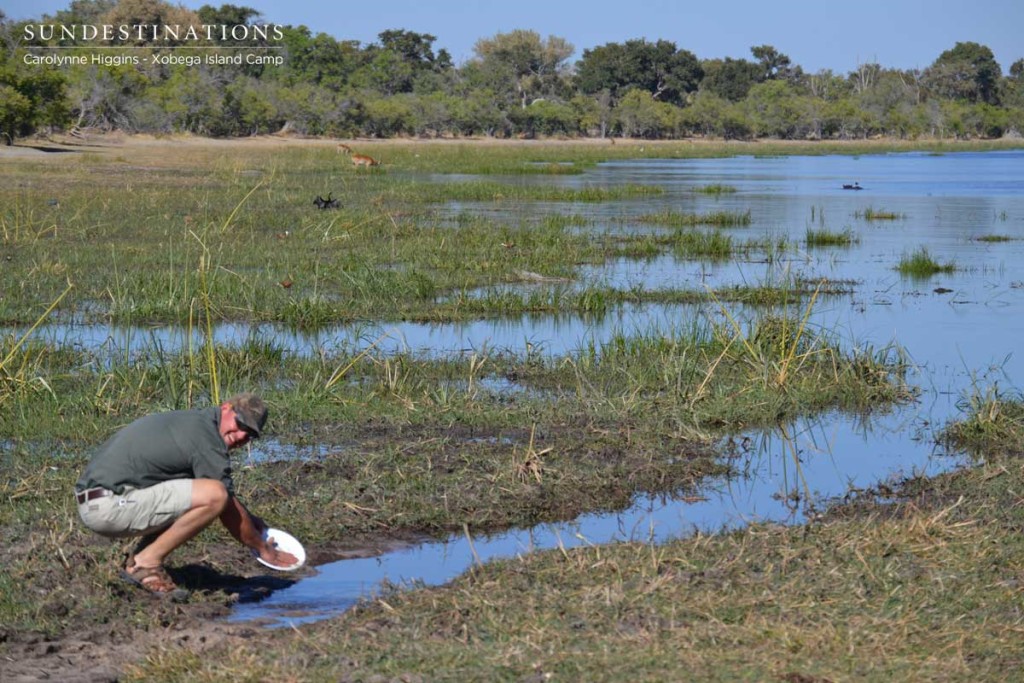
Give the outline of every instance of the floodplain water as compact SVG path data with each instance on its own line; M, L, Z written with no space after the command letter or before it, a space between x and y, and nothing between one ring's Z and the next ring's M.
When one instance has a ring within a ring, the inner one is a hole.
M801 523L824 501L911 474L933 475L967 463L961 454L942 452L933 433L958 414L968 392L998 385L1002 390L1017 390L1024 371L1017 347L1024 334L1024 151L975 153L644 160L603 164L578 176L515 176L499 181L574 186L659 185L666 191L660 196L604 203L510 202L453 202L445 208L451 218L467 211L515 224L555 213L585 216L583 231L636 233L671 230L632 219L647 213L751 212L750 226L723 229L736 241L783 239L787 249L723 261L681 259L669 254L642 260L621 259L580 269L578 281L647 289L779 283L791 277L848 281L853 294L818 299L809 323L839 337L847 348L899 344L914 365L908 379L923 391L914 404L867 417L831 412L765 432L734 435L730 458L741 476L705 482L698 495L681 500L643 497L621 513L584 515L572 522L407 547L378 557L340 561L318 567L318 573L257 603L239 604L231 618L279 626L330 617L388 585L443 584L478 562L549 548L632 540L656 542L694 532L736 528L755 521ZM608 339L614 334L669 332L694 319L722 317L724 309L717 305L629 305L599 317L521 316L456 324L368 323L302 334L271 326L221 325L213 332L218 343L242 343L248 338L272 339L292 354L364 348L382 335L375 352L446 355L491 349L532 350L558 356ZM100 326L61 324L40 329L39 334L57 344L108 345L123 352L158 342L167 351L190 343L180 328L115 330ZM895 270L901 258L923 248L939 263L953 263L957 270L923 279L906 278ZM317 456L305 449L270 443L253 448L253 460ZM850 231L851 245L819 248L806 243L807 230ZM699 189L713 184L735 187L735 192L708 195ZM756 313L743 307L728 306L728 314L742 319ZM885 220L870 220L871 212L893 215ZM856 181L864 190L842 190Z

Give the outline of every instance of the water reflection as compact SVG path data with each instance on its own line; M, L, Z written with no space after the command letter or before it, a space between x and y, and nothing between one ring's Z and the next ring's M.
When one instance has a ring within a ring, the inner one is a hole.
M593 344L599 345L617 335L672 330L701 312L701 306L625 304L603 315L527 315L454 323L383 322L346 324L310 332L269 324L226 323L214 326L212 332L214 344L234 348L248 343L269 344L285 350L286 355L302 357L356 353L372 345L376 353L386 354L407 353L427 357L477 353L487 349L539 353L562 356ZM201 330L188 331L179 325L144 328L72 323L41 325L33 335L33 339L52 345L93 351L104 350L114 359L156 353L175 354L201 348L204 338ZM0 336L13 331L0 329Z

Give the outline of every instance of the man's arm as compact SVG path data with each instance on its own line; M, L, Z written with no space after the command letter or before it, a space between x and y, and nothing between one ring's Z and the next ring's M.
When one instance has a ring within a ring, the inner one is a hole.
M259 518L251 514L235 496L231 495L220 517L222 523L237 540L244 545L255 550L263 560L279 567L288 567L297 563L298 559L289 553L277 549L274 545L263 538L263 531L267 528L265 523Z

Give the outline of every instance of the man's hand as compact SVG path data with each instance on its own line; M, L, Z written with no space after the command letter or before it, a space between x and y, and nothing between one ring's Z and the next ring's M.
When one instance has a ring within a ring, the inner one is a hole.
M260 556L263 560L277 567L292 567L298 563L298 558L291 554L278 549L275 541L273 537L269 537L264 544L264 546L259 550Z

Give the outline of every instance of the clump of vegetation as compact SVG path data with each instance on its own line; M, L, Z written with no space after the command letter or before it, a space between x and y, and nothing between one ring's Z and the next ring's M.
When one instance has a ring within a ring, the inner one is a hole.
M733 254L733 245L731 237L718 231L704 232L681 231L677 234L673 252L680 257L700 257L714 259L727 259Z
M859 240L849 228L840 232L831 231L827 229L819 229L807 228L805 239L807 247L830 247L834 246L845 247L850 246Z
M881 210L868 207L862 211L858 211L853 215L857 218L861 218L867 221L901 220L906 218L906 214Z
M694 191L698 193L713 195L731 194L737 192L737 188L733 186L721 184L710 184L694 188Z
M1012 241L1014 238L1004 235L984 235L975 238L976 241L983 242L996 243Z
M895 269L903 275L914 278L927 278L939 273L950 273L955 272L956 266L954 262L940 263L932 258L926 247L922 248L912 254L903 256Z
M750 209L744 212L734 211L721 211L702 214L671 211L644 214L628 219L641 223L663 225L673 227L687 227L705 225L722 227L745 226L750 225L752 221Z
M961 402L961 410L967 415L964 419L950 424L942 432L941 439L952 447L975 455L1019 453L1024 449L1024 399L1020 396L1005 396L994 386L975 390Z

